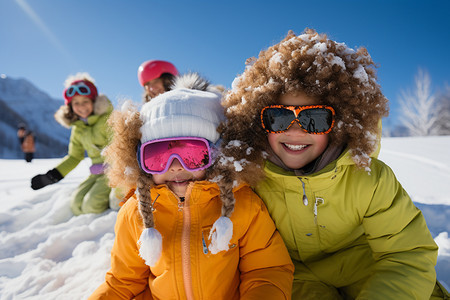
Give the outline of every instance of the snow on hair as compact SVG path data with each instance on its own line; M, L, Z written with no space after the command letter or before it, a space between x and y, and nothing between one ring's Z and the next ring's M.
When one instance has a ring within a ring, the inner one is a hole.
M114 137L108 147L104 150L105 160L108 165L106 172L110 185L114 187L118 186L128 190L135 187L141 172L136 157L136 148L140 139L140 128L142 125L137 108L131 101L127 101L122 106L122 111L114 110L108 120L108 124L112 129Z

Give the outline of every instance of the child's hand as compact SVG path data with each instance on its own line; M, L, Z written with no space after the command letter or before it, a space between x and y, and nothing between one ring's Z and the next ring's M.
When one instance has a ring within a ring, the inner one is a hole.
M31 187L33 190L37 190L42 188L48 185L53 184L61 180L63 177L58 170L54 169L53 169L44 174L42 174L34 176L31 181Z

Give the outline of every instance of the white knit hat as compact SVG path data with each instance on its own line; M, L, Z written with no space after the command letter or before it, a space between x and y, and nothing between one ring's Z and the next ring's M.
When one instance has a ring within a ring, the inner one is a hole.
M183 89L169 91L158 96L142 106L140 113L140 117L143 122L141 129L142 136L141 143L157 139L185 136L202 137L214 143L219 139L219 134L217 131L217 127L224 118L220 95L212 92L188 89Z

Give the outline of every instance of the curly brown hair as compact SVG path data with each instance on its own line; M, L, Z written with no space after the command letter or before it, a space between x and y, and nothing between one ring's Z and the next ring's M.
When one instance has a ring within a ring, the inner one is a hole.
M140 169L136 156L136 150L141 137L140 127L144 124L140 118L140 114L136 106L130 100L122 106L122 111L114 110L108 120L108 125L112 128L114 137L109 145L103 152L108 166L106 170L106 174L112 187L118 187L127 190L136 188L136 184L140 176L146 176L151 177Z
M147 174L140 169L136 156L136 152L141 136L140 128L143 124L136 106L130 100L122 105L122 111L113 111L108 120L108 124L113 129L114 137L110 144L104 151L105 160L108 166L106 170L106 174L112 187L118 187L126 191L137 189L139 202L139 211L145 228L150 228L154 226L152 200L150 194L150 187L154 187L154 182L151 175Z
M366 49L362 47L355 51L344 44L328 39L327 34L319 34L315 30L306 28L303 34L297 36L291 30L281 42L260 52L259 57L247 59L245 72L236 78L230 91L226 96L223 104L226 109L227 122L219 127L224 143L222 167L231 168L230 163L227 167L225 161L240 161L246 170L240 175L240 179L251 183L257 181L262 171L262 166L267 155L268 145L266 133L260 124L260 112L263 107L277 103L280 96L286 94L295 94L300 91L311 97L320 99L321 104L332 106L336 112L336 125L329 134L330 143L347 146L356 164L360 167L368 167L370 163L370 154L376 150L379 144L380 130L379 121L388 114L388 101L382 93L376 77L375 64ZM249 173L246 168L251 168Z

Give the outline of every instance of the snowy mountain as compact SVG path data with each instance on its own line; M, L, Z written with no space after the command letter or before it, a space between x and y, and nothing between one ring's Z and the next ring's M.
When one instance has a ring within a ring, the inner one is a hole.
M56 122L53 116L57 109L64 104L62 100L53 99L49 95L35 87L34 85L25 79L15 79L4 76L0 76L0 158L22 158L23 156L17 136L17 127L19 123L26 123L27 129L34 132L36 139L36 150L35 157L44 158L49 158L60 157L67 153L67 146L69 141L70 131Z
M110 209L99 215L89 214L74 217L69 208L70 195L89 174L89 160L85 159L80 165L60 182L34 192L30 187L30 178L51 168L59 161L55 159L37 159L28 164L23 160L0 160L0 300L21 299L86 299L104 280L105 275L110 266L110 253L114 239L114 228L117 212ZM391 167L402 185L411 197L416 206L422 210L432 235L439 247L438 260L436 268L438 279L449 288L450 284L450 236L450 157L448 153L450 146L450 136L406 138L383 138L379 157Z

